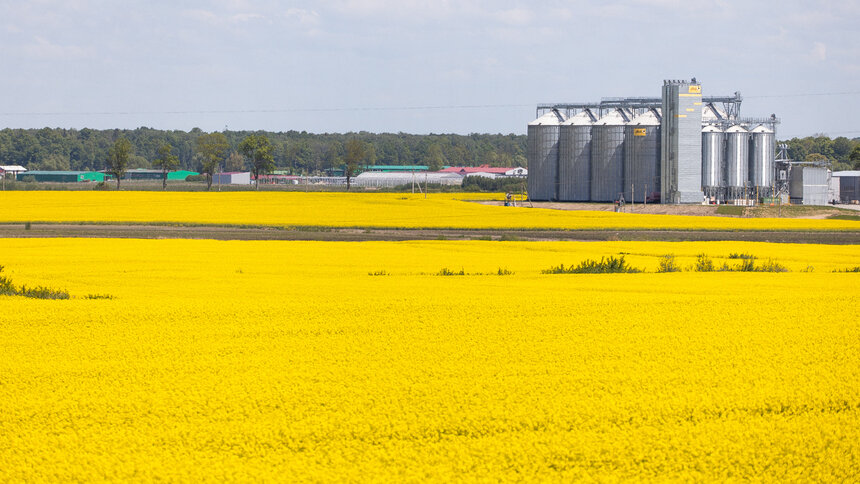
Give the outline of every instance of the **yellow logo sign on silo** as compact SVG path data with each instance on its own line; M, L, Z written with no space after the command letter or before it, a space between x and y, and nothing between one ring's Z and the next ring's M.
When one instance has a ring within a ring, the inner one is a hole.
M701 94L701 85L690 85L688 91L689 93L694 94Z
M646 136L647 133L646 128L634 128L634 136Z

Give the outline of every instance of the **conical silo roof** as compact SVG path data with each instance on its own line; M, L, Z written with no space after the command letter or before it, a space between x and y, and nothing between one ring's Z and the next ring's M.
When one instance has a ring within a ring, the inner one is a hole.
M557 126L561 124L564 120L562 115L556 111L553 110L546 113L529 123L530 126L537 126L541 125L548 126Z
M702 130L703 133L719 133L724 132L718 126L714 125L710 124L712 125L706 125Z
M629 119L625 113L619 109L615 109L605 115L595 122L595 125L600 126L619 126L626 125L629 121Z
M773 130L772 130L767 127L763 125L758 125L758 126L750 131L752 133L765 133L769 134L773 133Z
M561 124L567 126L575 126L590 125L595 122L595 118L591 112L586 109L569 118Z
M658 126L661 124L661 120L658 116L653 110L650 110L638 116L637 116L630 121L630 125L643 126Z

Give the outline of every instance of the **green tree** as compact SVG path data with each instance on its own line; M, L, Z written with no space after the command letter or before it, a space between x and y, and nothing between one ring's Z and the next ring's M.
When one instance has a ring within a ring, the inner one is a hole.
M362 162L366 159L367 153L367 147L365 143L355 138L352 138L345 143L345 174L347 181L347 190L349 190L351 186L351 178Z
M129 158L132 153L132 146L129 140L124 137L120 137L109 150L107 161L106 171L116 177L117 189L119 191L121 179L125 174L128 168Z
M253 174L255 178L255 189L259 189L259 175L271 173L275 167L273 155L273 148L268 138L264 135L252 135L246 137L239 145L239 150L251 164Z
M196 140L196 148L200 156L201 166L201 172L206 175L207 187L210 191L213 180L213 176L217 171L221 163L225 158L229 149L229 145L226 136L221 133L201 134Z
M853 165L854 170L860 170L860 144L856 145L850 154L849 160Z
M172 154L172 146L166 143L159 146L157 150L157 156L153 161L152 165L159 168L162 170L163 190L166 190L168 172L179 165L179 158L175 155Z
M430 171L438 171L442 169L446 160L440 145L437 143L432 143L427 150L427 154L424 160Z

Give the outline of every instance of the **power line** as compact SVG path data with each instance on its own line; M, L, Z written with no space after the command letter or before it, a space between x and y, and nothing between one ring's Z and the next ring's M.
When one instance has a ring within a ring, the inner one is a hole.
M744 99L773 98L807 97L827 96L846 95L855 95L860 94L860 91L847 91L845 92L837 92L815 93L804 93L788 94L766 95L744 96Z
M80 112L2 112L0 116L76 116L80 115L93 116L138 115L176 115L197 114L201 115L214 114L268 114L314 112L352 112L385 111L409 111L432 110L477 109L520 108L535 106L532 104L488 104L484 105L454 105L383 107L299 108L264 109L226 110L186 110L164 111L102 111Z

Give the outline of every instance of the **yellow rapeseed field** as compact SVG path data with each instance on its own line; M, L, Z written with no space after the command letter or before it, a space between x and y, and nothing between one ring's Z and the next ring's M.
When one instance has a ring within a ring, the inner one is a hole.
M465 201L484 198L500 198L499 194L432 194L426 199L421 195L390 193L213 192L175 192L19 191L0 193L0 205L16 209L2 212L0 222L109 222L351 227L559 229L631 229L772 230L860 230L860 222L848 220L762 219L637 214L594 211L568 211L515 207L489 206Z
M458 242L320 242L63 239L0 239L0 264L15 283L67 288L73 299L54 301L0 295L0 482L137 481L507 481L746 480L782 482L856 481L860 472L860 320L857 315L860 274L830 272L860 265L860 247L723 242L686 243ZM775 259L793 271L788 273L696 273L573 275L540 274L547 267L622 253L633 266L654 272L662 255L671 253L682 266L704 252L721 264L734 252ZM436 276L442 268L489 275ZM83 299L88 294L111 295L113 299Z

